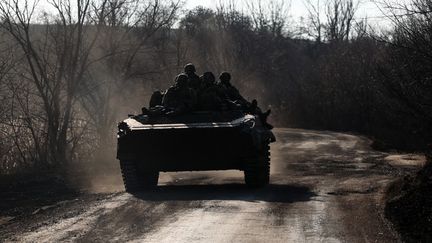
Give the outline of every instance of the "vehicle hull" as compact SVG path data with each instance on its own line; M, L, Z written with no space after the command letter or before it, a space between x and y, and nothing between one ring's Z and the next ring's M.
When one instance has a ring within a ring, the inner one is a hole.
M119 139L118 144L118 158L138 161L138 167L145 169L152 169L165 172L182 171L223 170L234 169L243 170L247 164L248 160L259 153L262 149L259 143L254 142L257 140L254 136L267 136L270 141L270 134L259 134L259 132L243 127L225 127L219 128L196 128L174 129L153 129L136 131ZM267 133L265 130L261 133Z
M200 171L215 170L243 170L245 174L245 182L250 186L263 186L269 184L270 164L270 143L274 142L275 138L271 130L262 125L258 116L236 112L226 114L218 113L200 113L174 119L167 117L162 117L158 120L151 120L153 117L143 116L137 116L127 119L119 124L117 157L120 161L120 165L126 190L130 192L139 191L147 187L153 187L157 185L159 172Z

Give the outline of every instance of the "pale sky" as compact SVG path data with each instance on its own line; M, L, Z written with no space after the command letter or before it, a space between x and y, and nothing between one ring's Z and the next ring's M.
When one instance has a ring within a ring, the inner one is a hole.
M383 15L381 11L373 1L383 1L381 0L359 0L360 2L358 10L356 14L356 18L359 19L366 17L368 17L368 23L374 25L379 25L384 27L390 23ZM210 8L215 9L220 2L225 3L230 2L234 2L238 9L247 11L246 1L257 3L259 1L261 1L265 7L271 0L183 0L186 2L185 7L187 9L192 9L198 6L202 6ZM284 1L286 6L290 6L288 14L291 16L291 20L297 23L299 23L300 18L302 17L306 18L308 14L307 9L304 3L304 0L272 0L277 2L280 1ZM45 10L50 9L50 5L47 2L47 0L39 0L38 10ZM412 0L385 0L387 1L391 1L399 4L410 1ZM325 3L327 0L320 0L321 4ZM319 0L308 0L312 2L316 2Z
M368 22L381 25L385 25L388 24L388 20L384 17L381 11L374 2L373 0L360 0L359 8L356 14L356 18L361 18L368 17ZM304 3L305 0L284 0L287 4L291 3L289 13L294 21L298 21L302 17L306 17L308 13ZM211 8L215 8L220 1L224 2L228 2L231 0L187 0L185 6L188 10L194 8L198 6L202 6ZM234 2L239 9L246 8L245 0L235 0ZM411 1L409 0L393 0L394 2L401 3ZM272 0L260 0L264 3L271 1ZM321 4L325 2L325 0L321 0ZM312 2L316 1L318 0L312 0Z

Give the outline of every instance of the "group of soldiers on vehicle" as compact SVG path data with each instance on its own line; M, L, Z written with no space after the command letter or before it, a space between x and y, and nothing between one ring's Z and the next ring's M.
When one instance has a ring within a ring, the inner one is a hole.
M173 115L178 115L194 111L208 111L231 110L242 110L246 112L259 115L266 125L272 126L266 123L266 119L270 113L270 109L264 114L259 108L256 100L249 102L241 96L240 92L231 83L231 75L227 72L221 72L218 82L212 72L206 72L200 77L196 74L196 70L194 65L190 63L184 67L184 72L176 76L174 85L165 92L156 91L152 96L150 102L150 109L143 108L143 114L152 115L158 114Z

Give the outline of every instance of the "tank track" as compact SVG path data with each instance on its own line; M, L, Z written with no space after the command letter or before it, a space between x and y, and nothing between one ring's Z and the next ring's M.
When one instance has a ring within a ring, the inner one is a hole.
M121 160L120 164L125 190L130 193L142 191L146 189L152 188L157 186L159 176L159 172L155 171L151 172L140 172L136 166L136 162L132 160Z
M252 159L248 163L247 167L244 171L244 176L246 185L253 187L260 187L268 185L270 180L270 145L266 144L263 149L258 155L258 156Z

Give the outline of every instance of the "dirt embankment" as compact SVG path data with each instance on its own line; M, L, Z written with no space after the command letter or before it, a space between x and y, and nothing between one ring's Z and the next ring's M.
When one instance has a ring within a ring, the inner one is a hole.
M405 177L394 182L389 188L388 193L388 197L385 209L385 216L390 219L400 233L404 241L409 242L432 242L432 158L432 150L426 155L427 161L423 169L413 175Z

